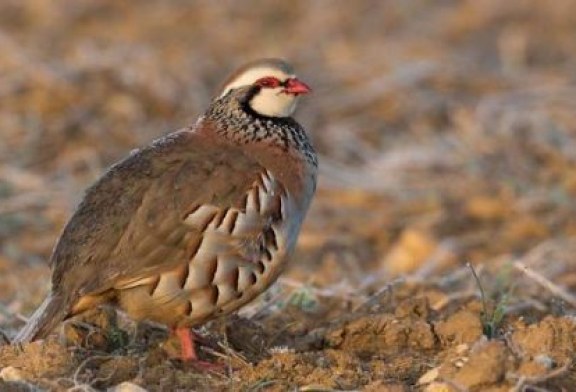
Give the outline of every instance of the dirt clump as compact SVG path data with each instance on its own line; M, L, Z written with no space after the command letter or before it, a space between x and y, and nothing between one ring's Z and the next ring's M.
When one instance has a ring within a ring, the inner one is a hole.
M524 357L530 359L547 356L557 365L561 365L573 360L576 349L576 321L571 317L556 317L548 316L538 323L530 325L526 325L514 331L511 336L511 341L518 353Z
M341 327L329 332L326 337L327 346L343 350L353 352L358 355L366 357L389 353L397 353L408 349L427 350L434 348L436 341L430 325L425 321L417 319L399 319L391 314L383 314L379 315L363 316L355 320L346 323Z
M444 380L449 380L457 386L466 390L474 388L493 386L504 380L507 368L506 363L508 352L504 343L497 341L481 341L476 343L466 356L461 359L460 362L453 362L451 366L443 366L440 374Z
M478 314L468 310L461 310L450 316L445 320L440 321L436 323L434 329L441 343L445 347L449 347L455 345L471 343L475 342L483 335L483 327L480 318Z

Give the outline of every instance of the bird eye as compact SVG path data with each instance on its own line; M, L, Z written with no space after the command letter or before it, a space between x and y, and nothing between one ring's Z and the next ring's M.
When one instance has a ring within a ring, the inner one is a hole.
M278 87L282 84L281 83L277 78L273 77L265 77L258 80L257 80L255 84L266 88L273 88Z

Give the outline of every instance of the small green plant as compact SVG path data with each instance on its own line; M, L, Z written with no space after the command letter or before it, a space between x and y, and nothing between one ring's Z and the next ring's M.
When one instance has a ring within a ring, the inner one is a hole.
M318 304L318 300L312 288L306 285L299 288L292 293L287 301L289 305L294 306L306 312L314 312L317 308Z
M474 267L470 263L466 263L471 272L480 291L483 311L482 309L481 319L484 335L490 339L494 338L497 334L499 329L506 314L507 305L508 305L511 288L509 284L510 281L509 276L510 269L508 268L498 275L496 281L496 286L494 290L495 295L491 298L488 297L477 273ZM492 306L489 306L489 302L492 302Z
M122 349L127 346L129 342L129 338L127 332L115 326L112 326L106 333L110 348L114 351Z

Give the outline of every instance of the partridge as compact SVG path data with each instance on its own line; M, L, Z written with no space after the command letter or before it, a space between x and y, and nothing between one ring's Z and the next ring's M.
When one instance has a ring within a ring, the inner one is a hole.
M280 59L263 59L248 64L231 75L196 124L158 139L112 166L87 192L61 234L50 260L52 275L50 293L15 338L14 343L22 343L44 338L62 321L101 304L113 304L136 320L148 320L162 323L172 328L183 341L183 359L195 359L193 342L187 332L190 328L238 309L267 289L278 277L293 251L303 221L316 188L317 156L303 128L292 118L299 96L311 92L310 88L295 76L290 65Z

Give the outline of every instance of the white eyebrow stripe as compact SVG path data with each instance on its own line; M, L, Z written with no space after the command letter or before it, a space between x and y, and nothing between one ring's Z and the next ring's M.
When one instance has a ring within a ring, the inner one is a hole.
M225 96L230 90L241 87L250 85L259 79L265 77L270 76L278 78L282 82L290 78L294 78L296 75L287 74L278 69L267 67L258 67L256 68L250 69L245 72L241 74L230 83L226 85L219 97L219 98Z

